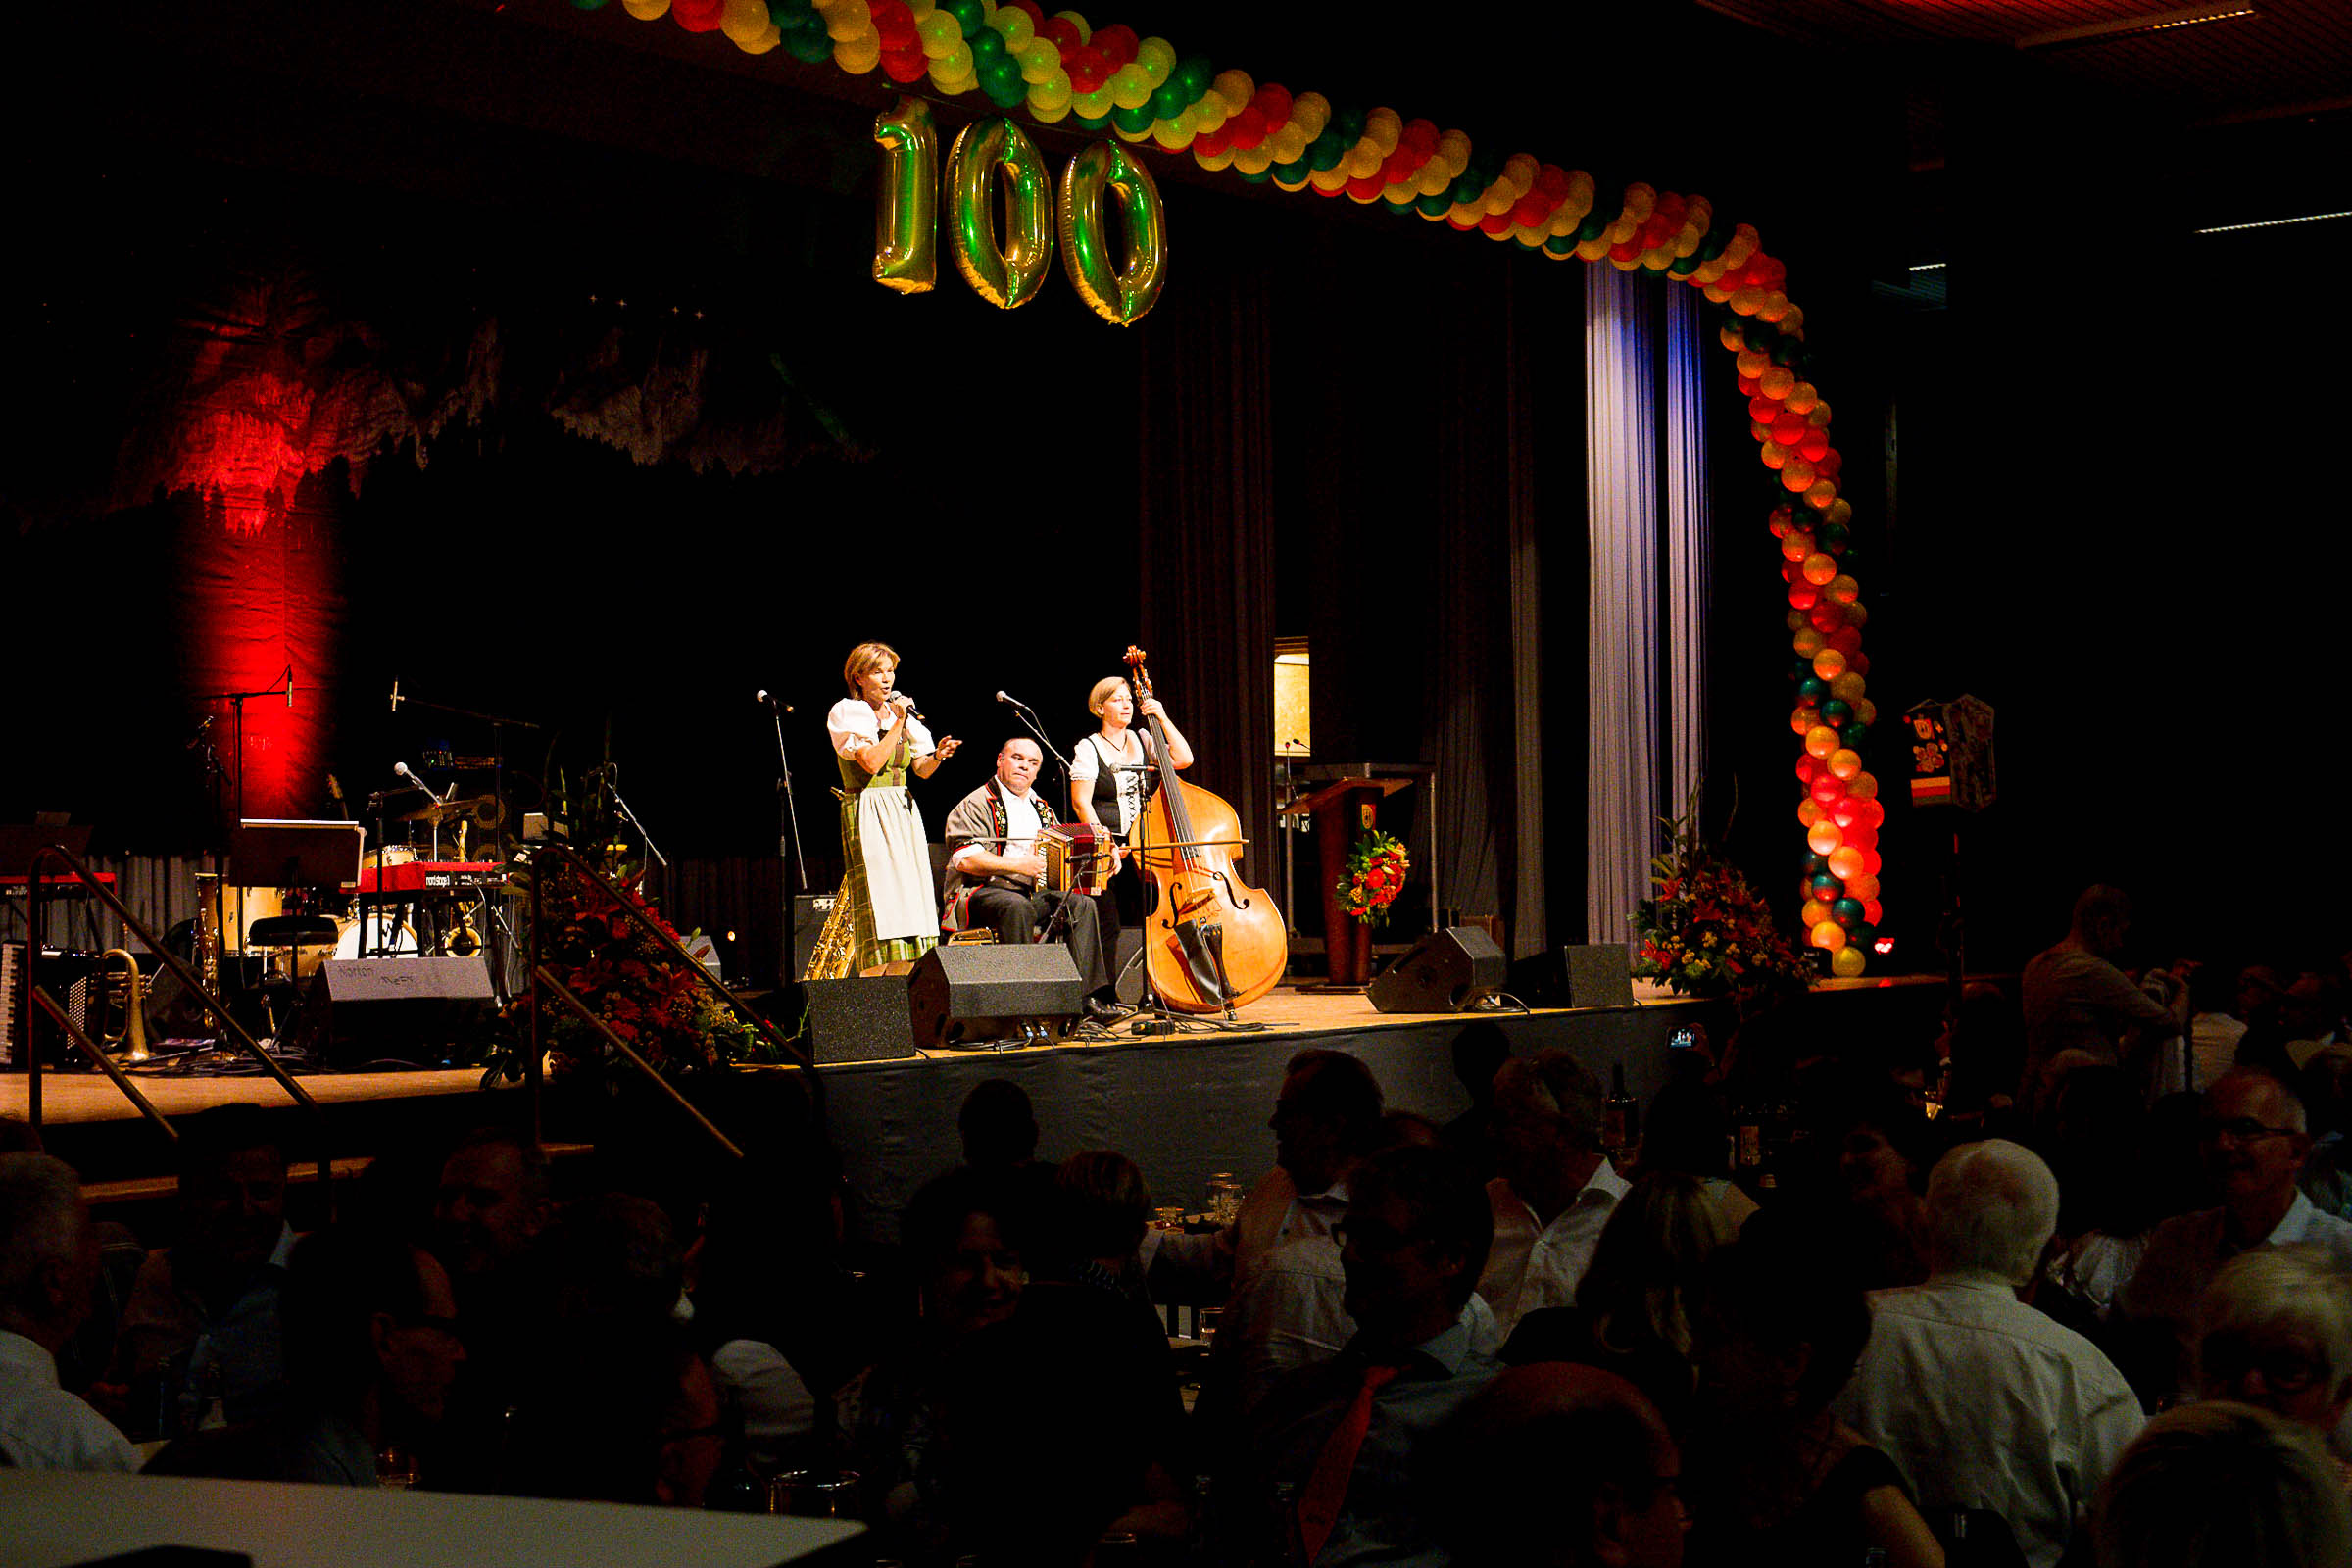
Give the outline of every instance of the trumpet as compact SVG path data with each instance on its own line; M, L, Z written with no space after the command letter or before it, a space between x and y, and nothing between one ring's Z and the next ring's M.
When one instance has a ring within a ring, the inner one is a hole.
M122 1051L127 1060L137 1062L148 1060L151 1054L146 1035L142 979L135 956L127 949L118 948L101 953L99 962L102 968L108 960L120 957L127 974L124 1026L120 1034L104 1033L99 1043L108 1052Z

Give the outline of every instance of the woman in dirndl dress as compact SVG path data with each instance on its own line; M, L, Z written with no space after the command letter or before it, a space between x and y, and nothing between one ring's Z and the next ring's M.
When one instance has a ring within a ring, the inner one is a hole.
M961 744L953 737L935 740L894 686L898 656L887 644L866 641L851 651L842 672L852 695L835 704L827 715L828 734L842 773L841 830L848 893L854 904L852 972L891 961L914 959L938 943L939 919L924 826L907 787L907 774L928 778Z

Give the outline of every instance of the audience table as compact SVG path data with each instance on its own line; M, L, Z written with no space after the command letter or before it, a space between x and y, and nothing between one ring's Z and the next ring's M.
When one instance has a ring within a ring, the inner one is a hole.
M765 1568L790 1562L831 1568L872 1561L853 1541L864 1527L839 1521L494 1496L170 1477L0 1470L0 1562L15 1568L67 1568L167 1544L244 1554L256 1568Z

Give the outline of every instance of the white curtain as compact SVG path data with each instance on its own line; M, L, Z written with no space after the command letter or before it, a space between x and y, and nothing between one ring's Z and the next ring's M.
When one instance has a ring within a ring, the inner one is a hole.
M1661 314L1658 281L1602 265L1587 268L1588 616L1587 941L1627 943L1635 906L1648 892L1648 861L1662 843L1661 814L1678 812L1703 768L1703 637L1706 532L1702 419L1697 388L1701 325L1688 288L1672 287ZM1667 353L1661 368L1657 331L1662 313Z
M1710 592L1708 565L1710 538L1705 431L1700 384L1707 335L1696 291L1686 285L1667 285L1665 392L1666 598L1669 814L1680 815L1705 772L1704 718L1706 668L1704 622Z

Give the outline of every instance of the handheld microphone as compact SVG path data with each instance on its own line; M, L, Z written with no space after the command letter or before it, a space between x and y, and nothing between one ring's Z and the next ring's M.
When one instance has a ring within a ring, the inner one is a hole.
M793 705L782 703L771 692L760 688L756 694L756 700L771 708L788 713L796 710Z
M919 722L927 722L916 702L909 694L900 691L893 693L893 700L905 702L906 715Z

